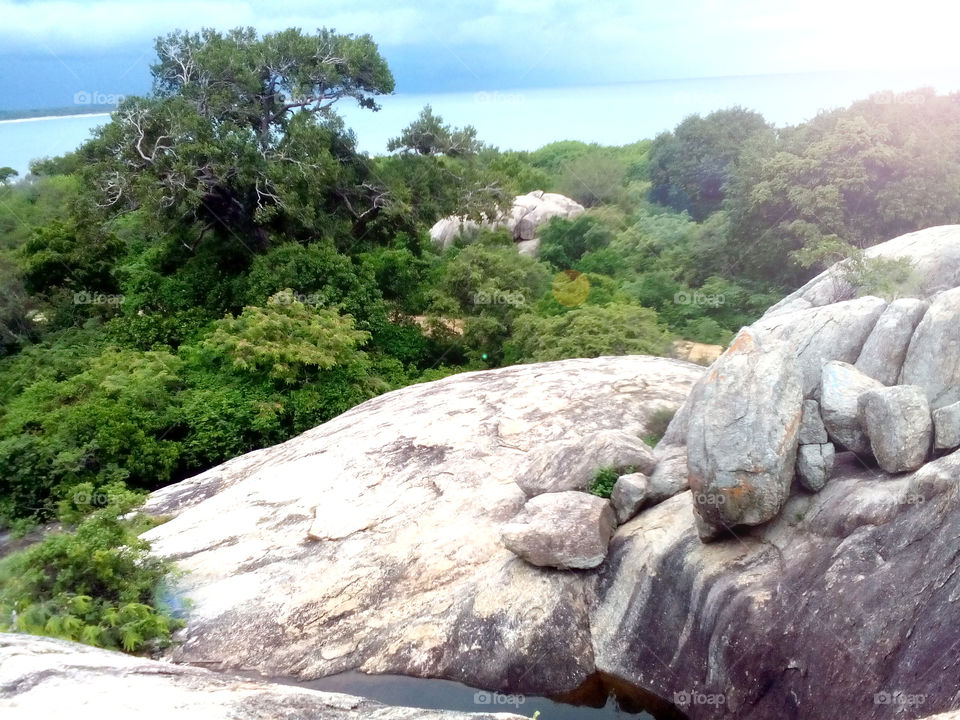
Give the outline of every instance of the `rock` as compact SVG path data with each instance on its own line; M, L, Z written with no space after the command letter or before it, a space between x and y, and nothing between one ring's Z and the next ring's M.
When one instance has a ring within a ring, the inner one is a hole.
M929 306L926 301L913 298L902 298L892 301L883 312L863 346L855 365L858 370L887 386L896 385L914 331Z
M917 385L923 388L931 405L935 409L960 401L960 286L942 293L935 298L920 322L912 338L900 376L900 384Z
M618 523L623 524L635 516L643 507L647 500L649 488L649 478L642 473L632 473L619 477L613 488L610 498Z
M797 460L797 476L802 485L812 492L819 492L830 478L833 469L835 457L835 450L832 443L799 445Z
M538 190L516 197L510 211L505 213L501 212L493 220L486 220L480 223L452 216L438 220L429 231L431 240L445 249L451 246L458 237L475 235L481 229L497 230L502 229L509 231L523 253L536 255L540 243L530 244L537 240L537 231L545 223L554 217L573 219L585 211L582 205L563 195Z
M960 401L934 410L932 416L935 431L934 440L934 450L950 450L960 447Z
M898 717L894 707L875 704L876 694L900 692L923 697L923 705L909 708L904 717L935 714L956 707L957 678L960 674L960 574L957 570L957 529L960 525L959 452L928 464L915 474L893 477L865 468L850 456L839 456L834 476L819 494L793 496L773 522L741 531L740 537L702 545L691 517L692 495L684 492L652 508L617 530L604 565L597 571L596 608L591 616L596 668L625 682L638 684L661 697L674 698L676 693L722 695L723 703L692 704L684 711L695 720L779 720L783 718L831 717L870 720Z
M684 360L706 366L712 364L723 352L725 348L721 345L700 343L684 340L677 340L672 343L671 357Z
M674 445L663 447L659 444L655 453L657 460L657 466L648 481L647 495L645 506L653 505L688 489L689 485L689 472L687 462L687 455L685 447Z
M798 440L801 445L814 444L824 444L828 442L828 435L821 416L819 403L811 398L803 401L803 406L800 429L798 435Z
M826 306L786 313L766 315L750 327L754 332L769 338L782 340L792 347L801 369L804 397L818 397L823 363L833 360L854 363L860 355L864 344L887 306L884 300L874 297L864 297Z
M533 565L561 569L587 569L597 567L605 559L609 542L616 527L614 511L607 499L581 492L567 491L539 495L528 500L520 512L502 531L503 544L515 554Z
M763 523L776 516L789 494L794 472L803 398L800 373L791 348L785 343L761 338L751 330L743 329L724 355L711 367L695 412L690 418L686 442L690 485L696 511L706 525L717 529Z
M907 234L869 248L864 252L867 258L881 257L889 259L906 258L912 263L915 288L911 286L911 296L922 299L928 299L939 292L960 286L960 225L948 225L928 228ZM831 267L770 308L764 317L791 311L805 306L818 307L849 299L854 291L841 278L840 264Z
M894 473L917 470L923 465L929 454L933 433L930 407L923 389L916 386L903 385L868 391L860 396L858 401L861 424L865 429L870 441L872 450L881 468L890 473Z
M79 717L103 720L127 720L131 718L193 720L298 720L317 717L326 720L521 720L517 715L456 712L385 706L362 698L217 673L191 666L179 666L51 638L0 633L0 714L7 720L27 720L34 718Z
M822 370L821 393L821 415L830 439L847 449L862 455L867 455L871 452L870 441L860 421L858 403L859 398L864 392L885 387L880 382L869 377L847 362L833 361L825 364Z
M193 604L181 644L169 650L166 657L177 662L218 663L220 667L309 679L349 670L455 679L478 687L531 694L572 690L594 671L589 625L590 599L578 574L535 568L505 549L499 533L528 500L513 480L531 451L561 439L580 442L602 430L628 431L634 438L652 431L647 424L658 410L678 407L704 369L675 359L625 356L534 364L458 375L384 394L284 444L251 453L151 494L147 511L176 517L146 533L156 553L174 559L185 572L179 589Z
M654 471L656 459L651 448L633 434L618 430L606 430L593 433L585 437L548 443L531 452L516 478L517 485L530 497L543 493L573 490L587 492L599 469L611 468L622 473L630 468L648 475Z

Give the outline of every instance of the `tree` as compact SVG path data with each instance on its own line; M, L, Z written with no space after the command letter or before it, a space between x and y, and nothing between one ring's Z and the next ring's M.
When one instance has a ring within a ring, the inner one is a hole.
M375 96L393 91L393 78L370 36L339 35L324 28L311 35L292 29L259 37L253 29L236 29L226 34L207 29L199 33L176 32L156 41L158 60L152 67L154 89L151 97L132 97L121 104L110 123L82 151L93 163L87 170L99 190L99 205L116 210L142 208L180 225L185 217L201 224L192 246L209 230L229 234L253 250L266 246L269 230L305 234L320 229L332 213L360 221L385 203L381 190L367 183L366 162L355 152L354 141L332 109L335 103L350 97L366 108L376 110Z
M16 170L8 166L0 167L0 184L6 184L14 178L19 176L19 174Z
M432 108L428 103L411 124L402 130L400 136L389 140L387 148L390 153L399 150L406 152L412 152L422 155L439 155L458 156L476 154L483 146L477 139L477 130L473 127L456 128L443 123L442 117L433 114Z

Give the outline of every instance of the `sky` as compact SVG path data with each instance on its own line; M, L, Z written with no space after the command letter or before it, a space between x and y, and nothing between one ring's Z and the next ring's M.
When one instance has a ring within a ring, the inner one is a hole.
M343 32L372 34L395 75L398 93L487 91L502 92L517 88L562 87L692 78L814 72L960 67L954 36L960 12L941 0L914 0L910 3L851 0L812 0L780 3L769 0L516 0L468 1L444 0L287 0L280 3L213 0L0 0L0 109L27 109L72 105L77 92L104 97L148 91L153 37L180 28L252 26L263 32L294 26L309 30L323 25Z

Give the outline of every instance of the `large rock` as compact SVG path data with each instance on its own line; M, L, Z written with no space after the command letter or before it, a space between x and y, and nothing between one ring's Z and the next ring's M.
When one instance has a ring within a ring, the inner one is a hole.
M918 385L923 388L932 407L938 408L960 401L960 287L944 292L935 298L915 331L901 371L900 384Z
M754 525L765 522L776 516L788 496L793 477L803 400L802 379L792 350L786 343L762 338L750 330L742 330L725 353L710 369L695 414L690 417L686 443L689 478L696 511L706 526L704 536L710 535L709 530L729 529L741 524Z
M929 306L928 302L914 298L900 298L890 303L879 318L863 346L855 365L858 370L888 386L897 384L901 369L914 331Z
M523 253L535 255L538 247L536 243L538 228L554 217L574 218L586 211L582 205L563 195L536 190L526 194L517 196L509 212L501 212L494 218L479 223L453 216L440 219L431 228L429 232L433 242L446 249L461 235L471 236L481 229L499 230L506 229L520 246Z
M7 720L33 720L37 718L95 718L99 720L278 720L303 720L310 718L333 720L521 720L517 715L451 712L386 706L355 696L304 689L293 686L216 673L189 666L179 666L55 639L15 634L0 634L0 716Z
M803 404L801 423L798 438L800 444L823 444L828 442L828 435L821 416L819 403L815 400L811 399L806 399Z
M499 534L528 500L514 480L530 452L556 440L582 441L602 430L626 431L635 437L649 433L660 410L677 408L704 368L677 360L630 356L527 365L458 375L431 383L411 386L374 399L286 443L249 454L152 494L147 507L152 513L177 516L146 534L157 553L176 560L185 572L181 591L194 603L181 645L168 652L170 659L310 678L351 670L450 678L481 687L533 692L572 690L594 671L589 626L590 599L577 575L532 567L505 548Z
M929 228L906 234L867 249L865 253L866 258L907 259L912 265L911 296L926 300L939 292L960 286L960 225L948 225ZM855 290L844 281L842 264L838 263L822 273L769 309L764 317L784 312L833 304L853 297Z
M612 505L603 498L581 492L568 491L539 495L528 500L519 514L503 527L502 536L505 546L515 554L533 565L561 569L587 569L597 567L605 559L609 543L617 524Z
M871 451L870 441L861 423L858 402L861 395L868 391L884 387L880 382L864 374L848 363L837 361L825 363L822 369L821 394L821 415L830 439L845 448L861 455L869 455Z
M609 468L623 473L629 469L647 474L653 473L657 461L652 450L637 436L621 430L604 430L579 438L561 440L545 444L529 453L515 480L529 497L547 492L557 492L570 490L587 491L599 470Z
M888 472L893 473L917 470L923 465L929 454L933 433L933 426L930 407L923 389L916 386L903 385L868 391L861 395L858 402L862 428L866 430L874 456L881 468Z
M630 473L619 477L613 487L610 497L610 502L616 515L617 522L621 524L627 522L637 514L647 502L650 483L648 476L642 473Z
M934 426L934 450L950 450L960 447L960 401L937 409L932 414Z

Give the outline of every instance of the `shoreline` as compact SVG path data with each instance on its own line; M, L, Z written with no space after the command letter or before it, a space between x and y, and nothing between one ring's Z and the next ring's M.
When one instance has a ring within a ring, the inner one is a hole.
M94 113L84 113L61 115L54 115L6 119L0 119L0 124L8 124L29 122L38 121L44 121L74 118L86 118L103 116L109 118L110 112L96 112Z

